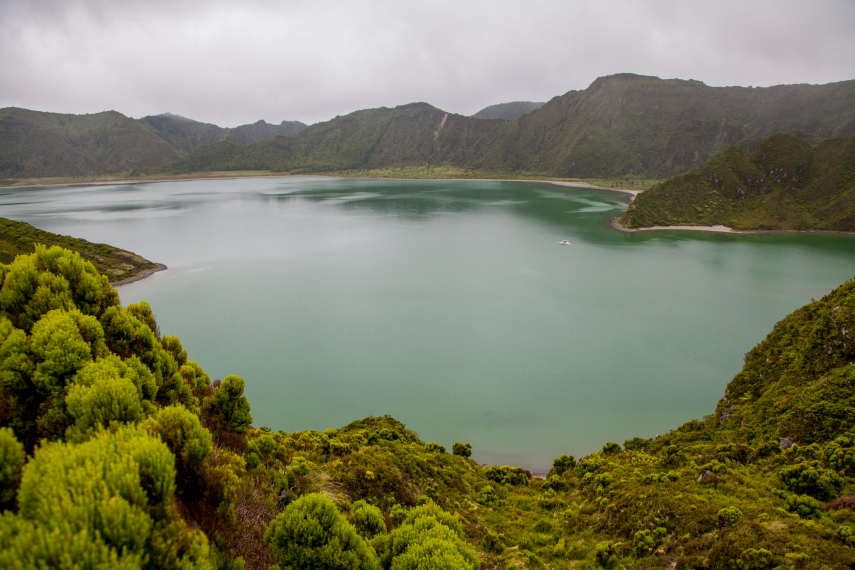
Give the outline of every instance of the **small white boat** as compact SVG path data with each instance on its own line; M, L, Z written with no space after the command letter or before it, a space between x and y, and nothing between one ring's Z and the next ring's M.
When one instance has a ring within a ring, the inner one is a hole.
M556 242L562 245L572 245L570 244L572 243L567 240L563 240L558 242Z

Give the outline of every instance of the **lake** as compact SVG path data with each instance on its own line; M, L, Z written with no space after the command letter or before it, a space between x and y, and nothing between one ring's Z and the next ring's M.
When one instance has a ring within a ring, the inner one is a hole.
M123 304L148 300L164 333L179 336L189 353L215 379L232 373L245 377L255 425L290 431L338 427L370 415L392 415L428 440L450 447L456 440L473 444L473 458L483 463L520 465L543 472L560 453L583 456L608 442L655 436L712 411L748 351L786 314L855 276L855 237L839 235L801 234L732 235L690 231L617 232L608 223L625 209L630 196L620 192L537 183L490 181L388 181L287 177L0 189L0 214L45 230L118 246L169 266L169 270L119 288Z

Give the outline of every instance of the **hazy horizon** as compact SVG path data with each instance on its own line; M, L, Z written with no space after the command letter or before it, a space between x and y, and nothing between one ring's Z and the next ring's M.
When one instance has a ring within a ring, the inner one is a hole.
M471 0L398 3L387 0L249 1L238 5L220 0L194 0L178 3L161 0L131 0L119 4L108 0L0 0L0 107L14 106L43 111L80 114L114 110L135 118L167 112L229 128L263 119L272 124L295 120L310 124L365 108L388 107L423 101L454 114L471 115L490 105L515 101L547 101L568 91L584 89L598 77L620 73L698 80L712 86L763 86L800 83L823 84L855 78L855 3L847 0L821 0L810 3L764 0L719 2L712 5L614 0L595 3L537 0L524 6L511 2Z

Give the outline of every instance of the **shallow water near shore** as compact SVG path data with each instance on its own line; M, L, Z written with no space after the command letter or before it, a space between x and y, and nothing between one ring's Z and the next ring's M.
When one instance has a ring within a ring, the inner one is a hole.
M712 412L727 383L741 367L743 354L764 338L778 319L855 275L855 237L815 234L732 235L687 231L621 233L608 226L625 208L630 196L614 191L564 187L542 183L478 181L385 181L286 177L107 185L0 189L0 215L47 230L128 249L170 268L119 289L123 304L145 299L152 305L162 332L180 337L189 354L215 379L234 373L245 377L255 425L288 431L337 427L369 415L391 414L422 436L450 448L455 441L470 442L478 462L521 465L542 472L563 452L581 457L608 442L655 435Z

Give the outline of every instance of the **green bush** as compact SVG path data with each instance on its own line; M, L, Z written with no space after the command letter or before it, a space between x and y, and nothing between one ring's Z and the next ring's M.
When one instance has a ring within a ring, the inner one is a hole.
M241 376L231 375L224 378L221 384L215 388L211 401L216 407L220 424L230 431L239 434L244 434L252 421L249 402L243 394L244 390L244 381Z
M576 461L573 455L562 455L554 459L552 470L552 474L556 475L560 477L568 470L575 468L576 464Z
M471 444L467 443L455 442L452 447L452 451L453 455L460 456L465 458L469 458L471 456L472 450Z
M264 540L270 547L275 557L283 569L372 570L378 568L376 556L372 548L364 542L352 525L344 519L330 499L318 492L301 497L292 503L270 523L264 535Z
M717 516L719 527L733 526L743 515L741 510L734 506L729 506L718 510Z
M22 468L26 459L23 445L16 439L12 429L0 427L0 510L11 506L20 482Z
M56 564L65 567L83 567L91 556L106 563L132 567L147 558L149 566L160 568L210 568L208 543L203 534L187 527L175 511L172 500L175 487L174 457L163 443L140 428L125 427L113 432L102 432L83 444L48 443L37 450L34 457L24 468L18 495L20 520L6 519L5 523L12 528L13 536L5 538L11 553L4 554L33 562L33 566L50 567Z
M365 539L371 539L377 535L386 532L386 527L383 515L379 508L370 504L363 500L359 500L353 504L353 508L351 512L351 521L360 536Z
M447 569L464 570L469 569L476 570L479 566L478 558L473 548L463 540L463 529L458 519L442 510L431 501L414 508L408 513L402 524L392 531L388 538L388 546L382 561L383 567L392 570L443 570Z
M842 479L836 472L822 467L819 461L810 461L784 467L779 471L779 477L788 489L796 493L809 495L819 500L829 500L835 493L836 488L842 487L844 483Z
M144 428L159 437L167 446L175 457L175 462L179 492L192 495L203 486L203 466L212 449L212 437L209 431L200 425L199 418L179 404L161 409L143 423Z

